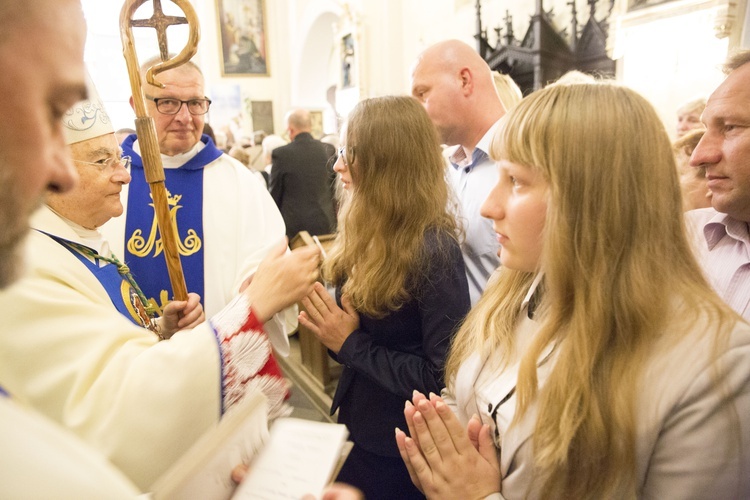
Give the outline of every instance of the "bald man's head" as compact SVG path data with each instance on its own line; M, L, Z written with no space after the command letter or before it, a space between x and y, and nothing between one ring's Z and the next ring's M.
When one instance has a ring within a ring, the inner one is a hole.
M505 113L495 89L491 71L486 62L468 45L458 40L448 40L436 44L426 49L416 60L412 73L412 95L422 103L439 132L444 143L450 145L459 144L472 149L486 131Z
M295 109L287 113L286 117L287 129L289 136L292 140L300 133L310 133L312 129L312 123L309 111L302 109Z
M412 72L414 73L420 65L433 66L443 71L452 72L457 72L464 67L468 68L473 72L475 77L478 81L483 80L486 85L492 85L492 76L490 68L477 52L465 43L457 40L446 40L448 41L439 42L429 47L419 55Z

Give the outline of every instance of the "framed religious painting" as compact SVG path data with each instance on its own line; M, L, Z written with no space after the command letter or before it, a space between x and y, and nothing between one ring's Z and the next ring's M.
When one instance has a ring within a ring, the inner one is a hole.
M217 6L217 17L219 25L220 48L221 54L220 60L222 76L270 76L270 71L267 40L265 0L216 0Z
M273 101L250 101L250 112L252 120L252 128L254 131L258 131L262 130L268 134L274 134L275 132L273 114Z
M362 54L366 51L363 42L363 30L358 12L346 2L339 19L335 26L336 53L338 57L339 71L339 76L336 88L336 112L341 116L347 116L351 110L366 94L364 84L366 80L362 65Z
M310 110L311 128L311 134L315 139L319 139L323 137L324 133L323 120L323 110Z
M351 32L342 35L340 39L340 56L341 68L340 85L342 89L351 88L358 85L357 58L358 54L355 50L355 34Z

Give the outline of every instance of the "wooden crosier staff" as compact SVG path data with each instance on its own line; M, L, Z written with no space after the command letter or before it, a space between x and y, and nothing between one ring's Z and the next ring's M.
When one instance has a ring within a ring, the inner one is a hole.
M120 32L132 93L136 116L135 124L143 161L144 173L150 188L159 230L161 235L168 272L175 300L187 300L188 296L177 244L178 233L170 218L164 172L153 118L149 117L146 109L139 65L134 45L132 31L132 27L153 27L157 32L161 61L148 69L146 73L146 82L160 88L166 87L154 78L159 73L179 66L187 62L196 54L199 37L199 25L196 13L188 0L170 0L182 10L186 17L167 16L163 13L160 0L153 0L153 14L151 18L134 20L133 16L139 7L150 0L126 0L120 15ZM189 36L187 44L177 56L170 60L169 56L166 33L168 25L188 24Z

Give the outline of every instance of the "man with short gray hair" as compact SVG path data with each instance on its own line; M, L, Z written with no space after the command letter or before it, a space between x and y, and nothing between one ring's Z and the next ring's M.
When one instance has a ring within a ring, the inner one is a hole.
M694 210L686 214L688 222L692 227L698 257L709 280L720 296L736 311L750 321L750 77L750 50L744 50L730 57L724 69L728 76L709 98L701 118L707 130L691 155L690 166L705 168L708 187L712 195L711 200L712 208Z

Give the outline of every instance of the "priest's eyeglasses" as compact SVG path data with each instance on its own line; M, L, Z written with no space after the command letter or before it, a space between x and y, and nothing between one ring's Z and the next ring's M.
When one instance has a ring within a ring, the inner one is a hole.
M90 162L73 159L74 162L97 167L100 173L106 173L104 172L112 173L119 165L128 170L131 164L131 156L113 157L104 158L95 162Z
M154 102L158 111L163 114L170 115L175 115L179 113L183 104L187 105L187 109L191 115L202 115L206 114L212 101L207 98L192 99L186 100L181 100L174 98L155 98L147 95L146 98Z

